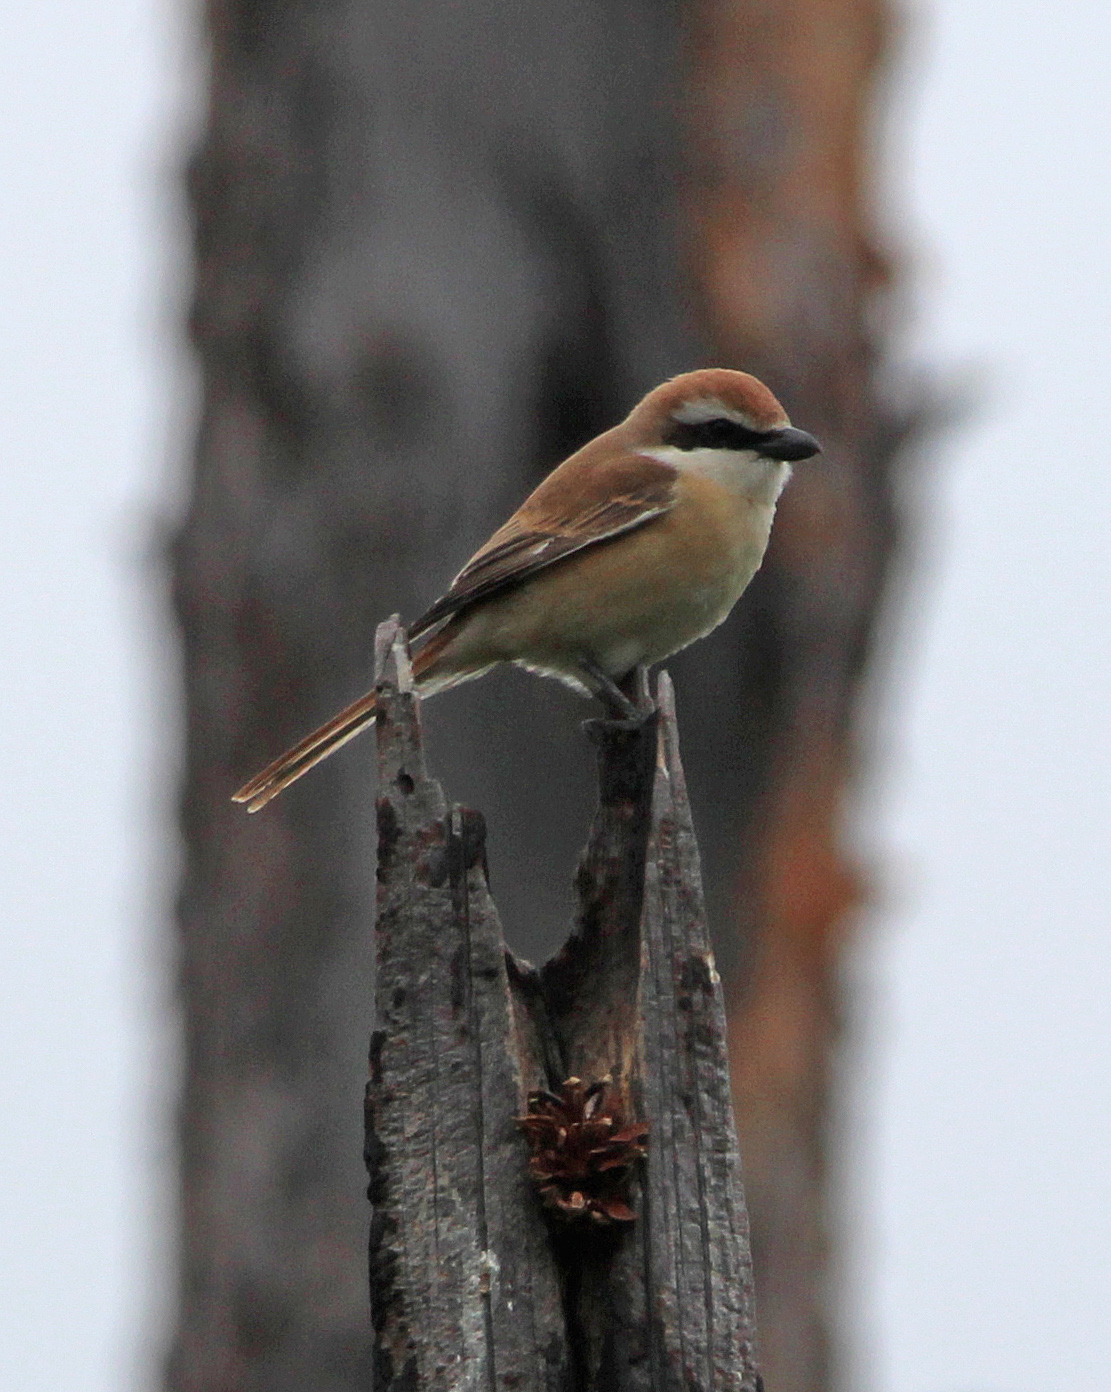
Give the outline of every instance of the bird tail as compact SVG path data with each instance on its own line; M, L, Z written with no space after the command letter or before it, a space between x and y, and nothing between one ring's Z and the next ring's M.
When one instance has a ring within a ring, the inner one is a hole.
M376 721L377 694L372 690L356 700L274 760L233 794L232 801L246 805L249 813L257 812L292 783ZM435 636L416 657L413 664L414 680L419 691L423 680L438 676L432 685L437 692L454 683L434 671L436 661L451 639L446 631Z

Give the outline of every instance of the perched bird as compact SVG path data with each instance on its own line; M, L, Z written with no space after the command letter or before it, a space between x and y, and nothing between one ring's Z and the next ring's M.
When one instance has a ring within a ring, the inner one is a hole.
M409 630L410 640L425 640L412 666L417 690L426 697L480 676L505 661L562 681L583 695L600 697L612 713L632 718L638 712L620 685L638 666L656 663L707 634L724 620L762 562L778 497L790 475L790 462L810 458L821 449L813 436L792 426L775 396L752 375L727 369L704 369L677 376L648 393L623 422L592 440L555 469L462 569L449 588ZM375 692L362 696L261 771L233 796L253 812L375 720Z

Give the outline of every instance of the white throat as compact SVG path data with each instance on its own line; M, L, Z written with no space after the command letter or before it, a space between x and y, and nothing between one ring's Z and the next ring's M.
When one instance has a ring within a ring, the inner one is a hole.
M786 462L767 458L751 450L737 451L719 448L700 448L685 450L672 446L659 446L641 450L641 453L682 471L698 474L711 479L737 496L743 496L757 505L774 506L791 474L791 465Z

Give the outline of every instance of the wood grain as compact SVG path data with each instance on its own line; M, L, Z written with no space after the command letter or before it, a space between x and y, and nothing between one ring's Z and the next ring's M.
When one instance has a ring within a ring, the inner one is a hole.
M568 1384L569 1362L556 1269L526 1169L527 1149L514 1119L543 1075L517 1048L500 924L485 883L483 819L458 807L448 813L440 787L425 772L415 698L402 631L392 620L378 634L379 754L376 1028L372 1042L366 1102L366 1152L374 1213L369 1242L376 1392L398 1389L500 1388L554 1392Z

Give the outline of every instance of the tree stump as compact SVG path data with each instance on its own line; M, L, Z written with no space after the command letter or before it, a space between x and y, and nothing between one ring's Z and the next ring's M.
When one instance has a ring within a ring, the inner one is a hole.
M366 1152L372 1204L370 1279L377 1389L511 1389L520 1392L757 1392L749 1235L730 1092L723 1002L706 926L697 850L680 762L673 693L666 673L659 678L655 705L640 722L590 721L587 728L598 749L600 801L577 878L579 909L574 929L560 953L538 971L507 952L487 880L482 816L448 804L424 765L419 714L403 632L396 618L379 628L377 646L379 799L376 1016L366 1103ZM625 1119L648 1127L647 1148L628 1189L631 1222L543 1207L530 1171L529 1141L520 1122L536 1092L557 1093L569 1077L607 1086L595 1094Z

